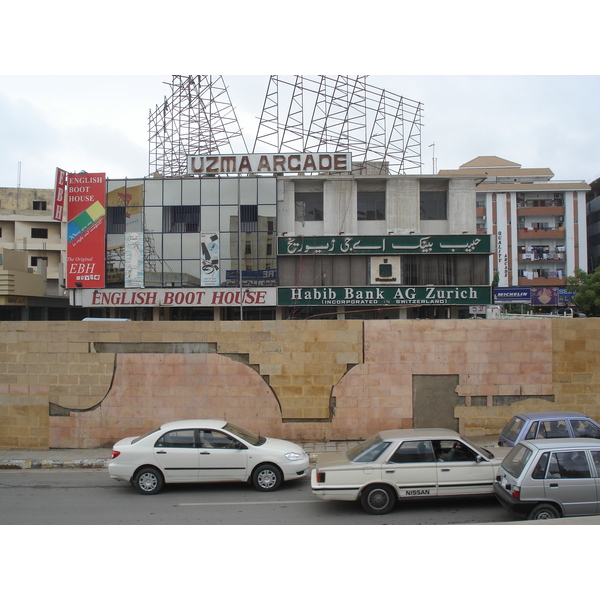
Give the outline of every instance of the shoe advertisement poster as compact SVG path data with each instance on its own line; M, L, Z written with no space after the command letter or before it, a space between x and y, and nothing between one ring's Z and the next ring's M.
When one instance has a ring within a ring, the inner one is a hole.
M201 233L201 287L220 286L219 260L219 236L215 233Z
M105 174L96 174L82 173L68 175L67 214L67 288L101 288L105 286L105 232L106 220L105 197Z

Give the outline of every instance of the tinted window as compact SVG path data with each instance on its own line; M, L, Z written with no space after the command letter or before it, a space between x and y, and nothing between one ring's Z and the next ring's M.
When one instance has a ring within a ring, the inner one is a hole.
M559 421L544 421L540 423L540 432L544 431L542 436L538 433L538 437L556 438L561 438L570 437L566 422L564 419Z
M507 439L514 442L517 438L526 421L518 417L513 417L501 432L501 435Z
M192 428L187 430L179 430L171 431L166 433L158 439L155 445L157 447L188 448L195 448L195 432Z
M584 452L568 451L570 452L557 452L552 454L548 470L548 478L566 478L570 479L577 478L587 478L591 477L588 461Z
M540 457L533 471L532 476L533 479L544 479L550 453L546 452Z
M375 435L352 449L348 450L347 455L348 459L353 462L371 462L377 460L379 457L390 444L390 442L383 441L379 435Z
M407 441L402 443L394 453L390 459L390 462L397 463L432 462L435 461L433 452L431 442L427 441Z
M515 478L519 477L527 464L533 452L528 448L519 443L518 445L514 447L504 459L501 466L510 474Z
M535 421L531 423L531 424L524 439L528 440L533 439L535 439L538 423L539 422Z
M436 460L441 462L460 461L472 461L476 460L476 455L472 450L462 443L456 440L443 440L433 442L435 451Z
M580 420L571 420L571 424L575 437L600 438L600 429L594 424L588 420L582 419Z
M596 476L600 477L600 451L592 451L591 453L594 464L594 466L596 470Z
M203 448L228 449L232 449L236 448L237 444L236 440L218 431L212 430L205 430L200 432L201 446Z

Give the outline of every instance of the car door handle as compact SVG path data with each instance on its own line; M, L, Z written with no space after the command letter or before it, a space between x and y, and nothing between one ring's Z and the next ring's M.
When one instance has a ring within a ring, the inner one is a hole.
M204 451L199 454L203 455L210 455L210 452L206 451Z
M168 452L164 451L157 451L157 454L165 454Z
M444 472L449 472L450 470L450 468L442 468L441 471Z
M391 469L390 470L386 470L386 473L390 474L395 473L395 470Z
M549 487L553 488L558 487L559 487L559 484L557 483L551 483Z

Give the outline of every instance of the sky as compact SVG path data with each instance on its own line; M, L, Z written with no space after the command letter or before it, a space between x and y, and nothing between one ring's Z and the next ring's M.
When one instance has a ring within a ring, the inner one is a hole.
M423 173L455 168L481 155L495 155L529 168L551 168L557 180L593 180L600 177L600 159L596 150L600 123L600 73L595 63L597 49L585 26L599 11L575 0L567 11L540 10L563 5L532 0L527 6L507 0L504 12L486 13L480 2L424 3L417 9L402 1L378 3L390 12L353 13L308 0L289 19L272 19L281 13L278 3L264 2L262 11L234 1L226 5L238 16L219 31L206 27L207 18L223 18L222 11L176 0L172 6L203 17L198 30L191 19L164 21L134 9L148 4L106 2L106 10L87 17L74 11L80 4L59 0L50 8L43 4L32 19L26 8L8 7L8 16L25 25L8 30L0 40L1 56L13 55L0 66L0 187L52 188L56 167L70 171L105 172L109 178L142 177L149 174L148 115L170 95L171 74L222 74L248 145L251 149L271 74L368 75L367 83L422 103L421 158ZM28 47L33 39L40 45L34 50ZM406 22L419 23L419 28L407 27ZM57 13L59 26L51 27ZM257 21L248 27L245 18Z

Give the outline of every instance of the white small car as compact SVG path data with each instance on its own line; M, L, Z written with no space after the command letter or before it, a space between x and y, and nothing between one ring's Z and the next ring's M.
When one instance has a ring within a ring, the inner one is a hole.
M220 420L184 420L165 424L144 436L126 438L116 443L108 467L109 474L112 479L131 482L140 494L157 494L165 483L240 481L252 483L258 491L274 491L285 481L301 478L308 472L309 458L302 447L289 441L262 437L239 426Z
M488 448L481 448L451 430L438 428L382 431L346 452L335 452L318 454L316 467L311 474L311 487L314 494L322 499L360 501L365 511L371 514L384 514L392 510L397 500L431 497L447 497L493 494L493 486L499 466L508 449L494 447L494 454Z

